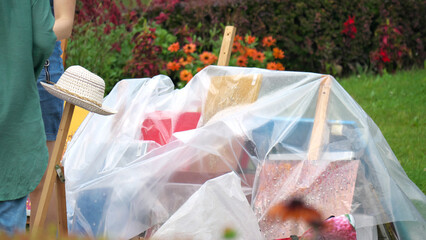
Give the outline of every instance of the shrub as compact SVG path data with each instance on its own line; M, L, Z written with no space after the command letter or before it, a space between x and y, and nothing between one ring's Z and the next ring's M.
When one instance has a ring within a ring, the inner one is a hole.
M171 78L177 87L182 88L198 72L208 65L217 64L218 56L222 41L222 36L219 37L218 32L223 33L223 31L210 30L210 36L205 39L186 32L179 33L175 35L155 24L150 27L144 22L143 30L135 35L133 39L135 43L133 51L133 58L128 61L124 71L134 77L151 77L160 73L167 75ZM275 46L276 40L271 35L262 39L261 44L257 37L247 34L244 38L238 35L234 38L232 54L230 60L230 65L251 67L266 68L276 70L285 70L281 60L284 59L284 51Z
M131 59L127 61L124 68L124 72L132 77L152 77L160 73L160 69L163 65L163 61L161 61L159 53L161 53L162 48L154 44L156 38L155 33L155 28L149 28L145 27L142 31L135 33L132 39L133 47L132 52Z
M377 49L371 52L371 61L374 67L376 67L379 73L382 73L383 69L390 71L394 71L398 69L402 68L403 63L403 59L409 55L409 50L405 43L403 42L402 29L395 26L387 19L386 23L379 26L379 27L376 31L375 38L378 43Z
M124 25L120 25L113 29L110 29L108 28L109 24L102 24L97 26L87 23L74 29L74 35L67 47L67 65L80 65L103 78L105 80L106 88L106 94L110 91L117 81L127 77L124 73L123 68L128 60L132 55L132 51L134 44L131 40L130 36L139 30L135 28L129 32ZM109 29L108 32L104 29Z
M239 36L251 35L260 40L271 35L276 41L274 47L285 50L286 57L292 60L284 62L287 70L322 72L339 76L371 70L378 72L384 70L393 71L415 65L423 67L426 55L424 47L426 14L426 2L413 0L393 0L325 1L309 0L295 1L287 0L253 1L231 0L174 0L170 1L158 0L130 0L122 1L117 5L115 1L83 0L78 2L76 18L73 36L69 44L68 64L81 64L107 80L107 90L111 89L115 82L126 77L151 77L159 73L170 75L176 84L184 85L180 80L180 70L188 70L181 75L185 78L196 73L196 69L203 66L198 60L200 54L207 52L217 56L220 46L224 25L235 25ZM196 45L196 52L189 54L196 60L177 71L167 70L167 63L183 58L183 62L188 63L187 54L168 52L168 46L179 41L180 47L192 43ZM234 51L229 65L245 65L245 57ZM254 65L255 60L247 58L247 66L267 67L267 63ZM259 44L260 50L264 52L266 58L271 55Z
M173 31L184 25L196 31L198 35L204 38L208 36L208 30L220 24L236 25L238 34L249 33L259 37L273 35L277 40L277 46L286 50L286 54L291 60L286 64L288 69L304 71L327 72L337 75L342 74L346 75L367 68L379 71L375 62L370 62L372 52L377 51L380 40L377 36L378 29L389 19L394 26L401 30L401 39L406 45L408 54L398 63L391 61L396 68L410 67L414 64L419 66L423 65L425 58L424 42L425 30L425 20L426 2L411 0L405 1L395 0L389 1L371 0L349 1L328 1L306 0L301 1L281 0L262 1L258 0L249 1L235 0L178 0L172 1L152 0L150 5L145 9L144 14L149 19L161 19L160 23L166 29ZM358 31L349 34L345 29L345 24L350 17L352 21L351 26Z

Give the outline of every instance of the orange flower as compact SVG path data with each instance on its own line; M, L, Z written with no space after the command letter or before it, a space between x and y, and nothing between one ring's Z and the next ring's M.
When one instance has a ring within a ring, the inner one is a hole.
M247 57L243 56L239 56L237 59L237 65L241 67L246 67L247 65L248 60Z
M237 34L236 36L235 34L234 42L242 41L243 40L242 36L241 36Z
M218 57L216 55L212 54L211 60L212 60L210 64L214 64L218 59Z
M251 44L255 42L256 41L256 37L248 35L245 37L245 40L247 44Z
M267 213L268 217L277 218L282 221L293 220L301 220L311 225L316 226L320 226L322 221L322 216L320 212L314 208L307 205L303 200L297 198L293 198L284 202L281 202L273 206L269 209Z
M277 70L284 71L285 69L285 68L281 63L277 63Z
M236 52L240 51L240 50L242 46L240 42L234 42L232 48L232 53L236 53Z
M188 55L187 56L186 58L188 62L192 62L194 59L192 56Z
M268 63L266 68L270 70L280 70L284 71L285 70L284 66L280 63L272 62L270 62Z
M191 72L187 70L182 70L180 73L180 79L183 81L189 82L192 78L193 76Z
M217 57L213 54L209 52L205 51L203 53L199 55L201 62L202 62L207 65L211 65L212 64L217 60Z
M274 48L273 49L273 55L275 59L283 59L285 57L284 53L285 52L280 49L276 47Z
M264 53L260 52L257 52L253 59L259 61L259 62L263 62L265 58L265 57Z
M277 67L275 62L271 62L267 63L267 64L266 68L270 70L277 70Z
M210 57L211 53L204 51L203 53L199 55L200 59L200 61L204 63L204 64L208 64L209 60L210 62Z
M180 65L181 64L182 66L186 66L187 64L187 63L183 57L178 59L180 60L178 61Z
M172 44L168 47L168 49L171 53L172 52L177 52L180 48L179 42L176 42Z
M257 54L258 53L256 49L253 49L249 48L247 49L246 50L246 56L251 57L252 59L256 59L255 58Z
M196 49L196 45L193 43L189 43L191 44L187 44L183 46L183 49L186 54L193 53Z
M197 67L196 71L197 73L201 71L201 70L205 68L205 66L203 67Z
M180 57L179 62L182 66L186 66L188 64L192 63L192 62L194 59L192 56L188 55L185 60L185 58L181 58Z
M172 71L178 71L180 69L181 65L177 62L168 62L167 65L167 69L171 70Z
M276 40L271 36L267 36L269 37L264 37L262 41L264 47L269 47L275 44Z

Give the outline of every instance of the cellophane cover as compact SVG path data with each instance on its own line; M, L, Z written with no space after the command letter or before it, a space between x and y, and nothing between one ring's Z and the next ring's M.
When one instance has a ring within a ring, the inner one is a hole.
M198 199L206 200L204 207L215 203L198 191L206 182L232 172L241 182L234 194L243 194L249 208L241 208L233 199L232 192L225 189L219 203L242 211L229 212L255 221L257 227L249 228L261 234L252 233L253 239L276 239L303 234L309 227L305 223L292 220L283 222L269 217L268 210L276 204L295 197L302 198L306 205L319 211L324 218L346 214L353 216L358 239L377 239L384 231L382 225L389 226L400 239L417 239L425 234L425 221L426 197L407 176L376 124L338 83L332 76L313 73L268 70L251 68L209 66L200 72L182 89L175 89L171 78L162 75L149 78L120 80L102 103L118 112L114 115L104 116L90 113L81 125L69 144L63 160L65 170L68 225L70 233L126 239L139 235L154 236L156 231L174 224L164 224L170 219L176 219L175 213L190 209L187 202L197 193ZM184 216L193 218L194 222L209 219L213 229L218 229L210 214L204 211L194 211ZM234 216L235 229L244 229L244 218ZM194 230L188 223L179 229L187 234ZM217 237L217 231L210 234Z

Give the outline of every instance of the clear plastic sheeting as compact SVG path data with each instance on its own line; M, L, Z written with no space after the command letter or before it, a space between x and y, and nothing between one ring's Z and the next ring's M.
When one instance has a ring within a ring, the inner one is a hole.
M264 239L276 239L304 233L308 227L303 223L290 221L281 223L269 218L267 212L274 204L293 197L302 197L306 204L319 210L324 218L351 213L354 218L357 233L365 239L376 239L381 236L394 234L400 239L417 239L412 237L426 235L424 215L426 204L426 197L407 176L378 128L371 119L338 83L332 76L310 73L266 70L253 68L221 67L211 66L201 71L182 89L175 89L169 77L160 75L153 78L121 80L105 99L104 104L118 111L114 116L103 116L90 113L74 136L64 156L68 222L70 232L94 236L127 239L143 233L152 237L196 193L205 182L233 171L239 178L242 190L254 215ZM221 204L232 207L233 197L222 195ZM243 218L234 216L235 224L244 225ZM194 220L203 221L203 216L193 211Z
M233 172L224 175L208 181L183 204L154 234L153 239L192 239L215 240L221 239L227 229L231 229L237 233L235 240L247 240L245 239L259 240L263 239L255 216L251 209L246 197L242 190L240 178Z

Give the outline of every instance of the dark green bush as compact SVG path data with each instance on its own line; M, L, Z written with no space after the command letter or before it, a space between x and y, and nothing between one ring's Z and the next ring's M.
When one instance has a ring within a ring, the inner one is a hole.
M162 57L167 46L154 47L149 30L155 28L176 37L176 41L183 43L195 42L200 51L216 52L221 48L218 44L225 25L234 25L237 29L237 34L244 36L250 34L260 39L267 36L275 36L276 46L285 51L284 64L287 70L321 72L339 76L369 71L378 72L386 71L390 72L414 66L424 67L426 55L424 44L426 37L426 2L415 0L369 0L347 1L325 0L203 0L128 0L116 3L111 0L80 0L77 6L76 23L69 47L67 65L79 64L98 74L106 80L108 92L118 80L128 77L150 77L159 73L164 73L164 69L155 65L157 63L167 64ZM161 32L156 32L154 37L161 37ZM170 44L169 38L164 44ZM155 39L157 44L161 39Z
M152 0L150 5L146 8L145 13L148 19L153 19L162 24L164 28L177 31L183 26L187 26L191 29L195 29L198 35L204 37L208 36L207 31L220 24L235 25L238 33L242 35L250 33L258 37L272 35L277 38L277 45L286 51L286 56L292 60L286 63L287 69L292 70L324 72L335 74L348 74L368 68L372 70L379 71L383 68L390 70L407 67L414 65L422 66L425 59L424 41L425 37L425 17L426 5L425 1L407 0L370 0L348 1L318 0L271 0L267 1L253 0L206 0L202 1L194 0L172 1ZM389 21L402 32L400 43L388 47L392 49L407 46L407 54L400 59L391 59L380 68L379 63L370 61L370 54L381 49L378 28ZM353 17L357 31L353 39L343 33L345 23L349 17Z
M124 78L131 76L125 75L123 69L126 63L132 56L132 50L135 44L131 41L131 37L137 29L130 31L126 30L125 25L120 25L113 29L110 29L108 35L106 32L104 27L108 25L103 24L96 26L87 23L74 29L74 36L69 43L67 47L68 56L66 62L68 66L75 65L80 65L102 77L105 81L106 85L106 92L109 92L115 84L115 83Z

